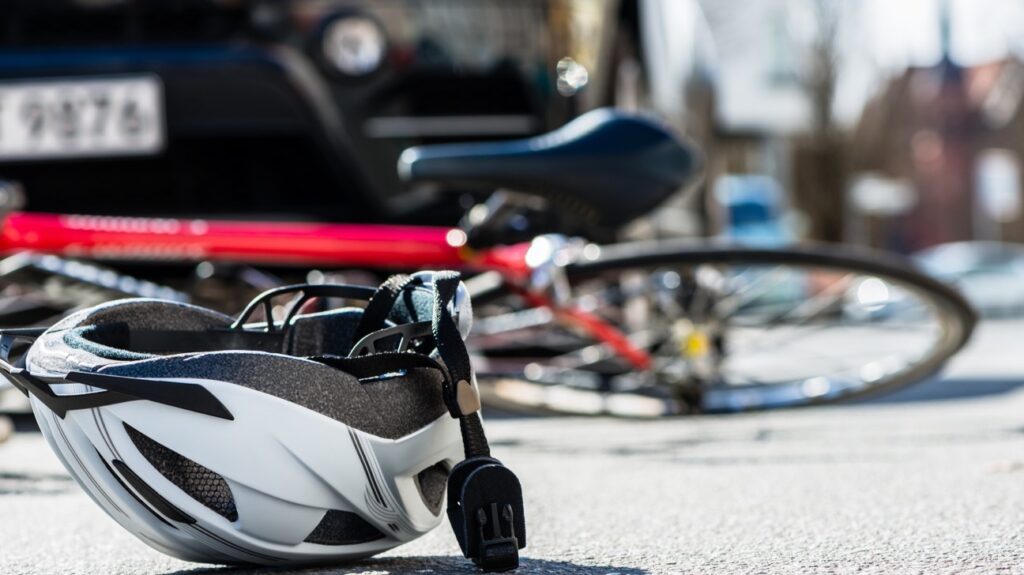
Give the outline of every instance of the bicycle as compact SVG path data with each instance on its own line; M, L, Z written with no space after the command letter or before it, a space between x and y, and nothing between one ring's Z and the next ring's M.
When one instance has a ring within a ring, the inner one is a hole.
M920 273L896 256L818 245L766 250L692 239L600 245L584 238L601 237L650 212L698 173L697 153L654 121L602 109L585 115L554 132L523 141L425 146L405 151L399 167L405 181L451 185L473 183L499 190L469 209L460 227L131 218L13 212L6 216L0 235L0 253L21 254L0 264L0 277L17 287L19 302L24 300L24 285L38 285L40 275L83 286L91 298L149 294L188 300L199 292L194 285L174 289L140 281L76 260L187 263L229 262L253 265L385 270L448 268L467 270L478 317L471 340L483 397L493 404L526 411L647 416L700 412L724 412L827 403L895 389L933 374L968 341L976 321L973 311L956 291ZM276 283L258 275L252 285L267 288ZM73 302L49 302L54 309L73 307ZM284 304L272 314L287 314Z

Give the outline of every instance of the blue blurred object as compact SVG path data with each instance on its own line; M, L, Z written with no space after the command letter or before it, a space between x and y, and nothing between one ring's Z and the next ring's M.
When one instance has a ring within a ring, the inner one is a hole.
M766 175L730 175L721 177L716 183L714 191L715 200L722 208L724 216L720 236L741 244L762 247L775 247L792 243L794 238L783 222L784 208L782 191L777 181Z

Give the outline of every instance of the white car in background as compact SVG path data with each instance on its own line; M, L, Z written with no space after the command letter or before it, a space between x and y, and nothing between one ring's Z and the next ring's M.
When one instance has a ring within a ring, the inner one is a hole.
M1021 288L1024 283L1024 246L999 242L972 241L943 244L919 252L913 256L924 271L957 287L982 316L993 318L1015 317L1024 314L1024 292Z

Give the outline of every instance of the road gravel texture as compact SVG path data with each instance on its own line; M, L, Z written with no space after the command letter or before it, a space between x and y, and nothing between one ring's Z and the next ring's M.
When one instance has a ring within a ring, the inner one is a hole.
M1024 573L1024 358L1018 349L1024 322L984 325L970 350L954 363L943 378L877 401L837 407L648 422L601 419L492 419L488 425L496 453L519 474L524 484L530 540L519 573L630 575L676 573ZM419 540L380 557L354 565L293 570L217 568L172 560L140 543L103 514L68 477L37 433L20 433L0 447L0 574L126 574L223 573L388 574L477 573L459 553L447 524Z

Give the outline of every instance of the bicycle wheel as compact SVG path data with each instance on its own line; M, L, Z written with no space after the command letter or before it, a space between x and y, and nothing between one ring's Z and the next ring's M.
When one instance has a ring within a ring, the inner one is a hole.
M933 374L970 339L976 314L956 291L915 271L909 262L891 256L821 245L779 249L758 249L689 242L623 244L602 248L596 257L565 267L570 303L617 327L635 347L645 350L653 360L649 369L638 369L605 343L599 342L546 308L530 308L521 297L509 292L479 305L472 343L476 355L482 394L492 405L543 412L645 416L698 412L729 412L828 403L898 388Z

